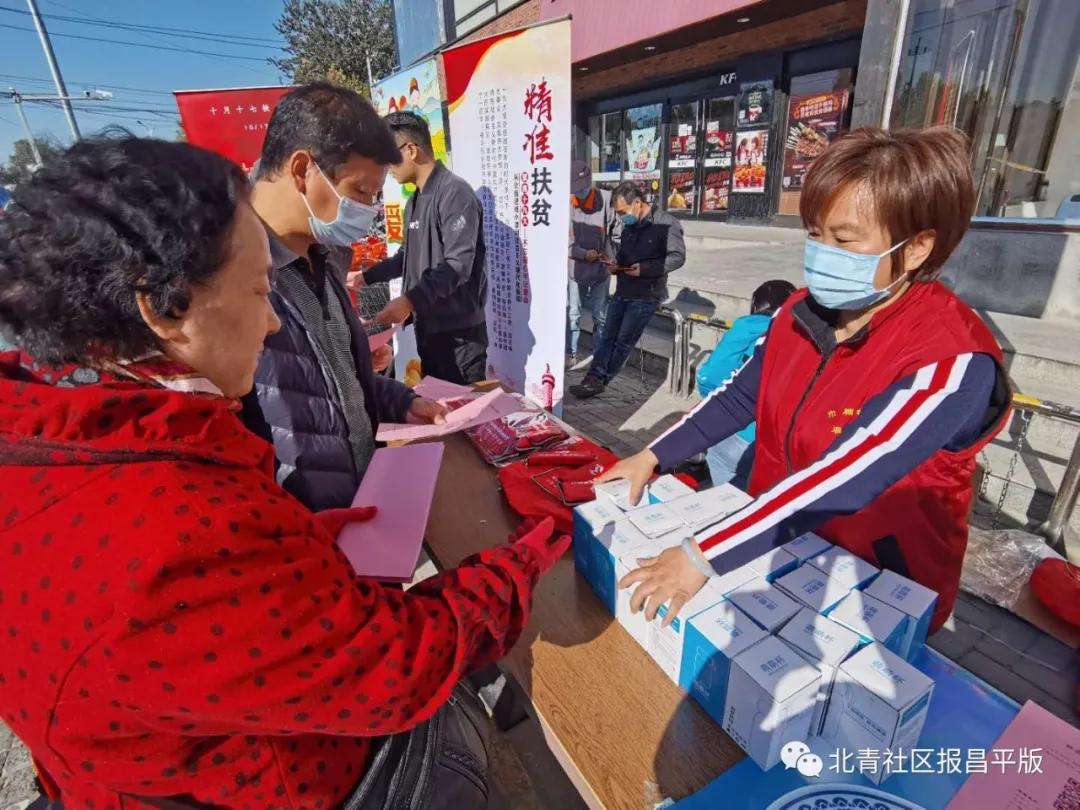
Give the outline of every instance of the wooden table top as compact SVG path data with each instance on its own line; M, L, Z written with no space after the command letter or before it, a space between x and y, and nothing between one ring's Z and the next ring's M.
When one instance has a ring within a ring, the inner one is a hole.
M525 634L501 665L524 688L540 718L548 744L590 807L639 810L669 796L677 800L692 794L744 757L742 751L682 690L672 683L606 610L576 571L569 552L539 583L535 593L532 618ZM452 567L477 551L504 541L519 521L504 502L494 468L489 467L461 433L445 438L445 451L428 526L428 547L440 567Z

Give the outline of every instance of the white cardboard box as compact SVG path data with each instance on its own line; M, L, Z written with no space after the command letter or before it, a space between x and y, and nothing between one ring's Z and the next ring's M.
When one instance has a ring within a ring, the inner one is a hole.
M838 749L854 752L865 749L899 751L917 746L933 691L933 680L881 645L874 643L864 648L842 664L838 670L827 712L822 736ZM878 785L890 775L879 770L876 774L866 773L866 777Z
M670 547L680 545L685 537L691 536L685 528L652 539L642 532L627 519L624 518L606 526L594 536L589 567L589 581L598 596L612 615L617 615L618 581L621 577L616 570L616 562L621 558L628 559L628 565L640 557L653 556Z
M724 712L723 728L763 770L768 770L778 762L782 746L792 741L806 741L820 685L821 673L784 642L770 635L737 656L732 661Z
M745 650L767 637L767 633L726 600L698 614L688 621L678 684L688 691L717 723L723 723L731 660Z
M846 550L839 547L834 546L826 551L811 558L808 563L824 573L831 578L840 582L850 589L861 589L869 583L880 571L877 567Z
M831 619L858 634L865 645L873 641L882 644L891 651L899 655L902 648L906 626L906 617L900 611L861 591L852 591L828 614Z
M648 650L648 640L650 623L646 620L644 610L635 614L631 613L630 602L635 588L619 589L618 582L627 574L638 567L637 558L656 555L666 548L681 544L682 536L679 531L651 541L649 545L642 546L627 551L615 560L612 586L615 593L614 617L641 647Z
M695 490L671 474L666 474L660 476L650 483L648 487L649 503L667 503L681 497L694 494Z
M865 589L865 593L901 611L906 617L904 638L898 654L910 662L925 641L936 604L937 596L936 592L907 578L888 570L883 570L879 576Z
M687 526L696 532L711 526L752 501L751 497L734 486L724 484L673 500L667 504Z
M629 499L632 483L626 479L619 479L594 485L594 490L598 498L605 497L617 506L621 511L628 511L642 505L650 504L649 491L649 485L644 486L641 498L637 505L631 505Z
M666 504L650 504L632 509L626 513L626 517L640 530L650 537L657 537L684 528L684 523Z
M799 612L802 605L760 577L749 581L728 594L727 600L748 616L766 632L774 633Z
M590 565L593 559L593 551L594 535L599 533L612 524L623 517L623 513L608 498L600 498L578 505L573 510L573 528L572 535L575 566L581 575L588 581L592 581Z
M839 582L828 577L812 566L804 565L775 580L773 584L781 590L817 613L826 614L850 592Z
M748 563L749 566L768 581L771 582L798 567L799 563L798 559L788 551L780 546Z
M780 630L778 636L813 663L821 673L822 679L810 727L810 734L819 734L837 669L840 664L860 648L862 641L856 633L819 614L805 607Z
M697 614L723 601L728 593L742 583L738 579L748 573L741 569L727 575L710 578L702 588L681 609L678 616L666 627L662 627L662 620L667 614L667 605L661 606L654 621L649 626L647 651L660 667L675 683L679 682L687 622Z
M781 546L798 559L800 564L830 549L833 545L813 532L808 532Z

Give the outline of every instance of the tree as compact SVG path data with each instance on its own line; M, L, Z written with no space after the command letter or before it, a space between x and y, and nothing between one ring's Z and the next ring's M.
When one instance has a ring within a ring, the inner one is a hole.
M324 80L348 87L369 96L367 61L370 57L372 74L376 77L386 76L394 70L396 60L390 0L285 0L283 12L275 27L286 40L285 57L271 59L272 63L298 83Z
M6 165L0 166L0 185L13 185L27 180L31 177L35 162L29 141L24 138L14 142L11 154ZM37 147L43 162L47 164L61 154L64 150L61 144L54 138L50 137L36 138Z

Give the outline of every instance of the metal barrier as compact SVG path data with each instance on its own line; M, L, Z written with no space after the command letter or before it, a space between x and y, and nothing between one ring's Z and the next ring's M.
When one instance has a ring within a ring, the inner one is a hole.
M678 310L668 306L660 305L657 310L656 314L673 319L674 330L671 356L669 366L669 394L682 393L689 364L689 333L685 316Z

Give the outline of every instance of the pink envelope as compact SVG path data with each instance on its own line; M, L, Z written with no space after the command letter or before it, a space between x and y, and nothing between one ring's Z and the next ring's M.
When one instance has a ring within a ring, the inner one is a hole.
M390 582L409 582L414 574L425 533L444 448L441 442L377 449L353 500L353 506L376 506L379 512L371 521L346 526L338 537L338 544L358 574Z

